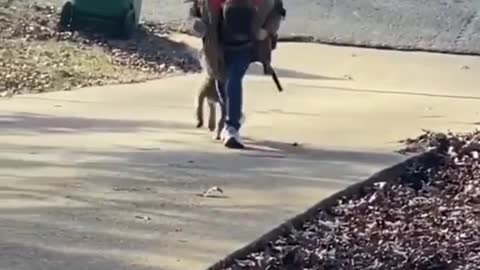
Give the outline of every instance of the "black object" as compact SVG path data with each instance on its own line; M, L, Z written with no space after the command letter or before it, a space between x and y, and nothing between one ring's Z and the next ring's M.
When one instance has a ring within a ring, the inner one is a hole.
M283 87L282 86L274 69L269 65L263 65L264 70L264 74L270 74L279 92L281 92L283 91Z
M71 30L74 26L73 16L74 10L72 2L69 2L65 3L61 11L59 23L59 25L62 31L65 30Z
M83 28L86 30L86 24L88 24L88 30L101 31L106 30L118 37L129 39L133 36L137 29L142 5L142 0L104 0L100 1L96 0L68 0L64 5L60 14L59 27L60 31L74 31Z
M276 4L275 8L280 15L284 18L287 16L287 10L284 8L283 1L277 1Z
M272 67L271 72L272 79L274 80L274 81L276 85L279 92L282 92L283 90L283 88L280 82L276 73Z

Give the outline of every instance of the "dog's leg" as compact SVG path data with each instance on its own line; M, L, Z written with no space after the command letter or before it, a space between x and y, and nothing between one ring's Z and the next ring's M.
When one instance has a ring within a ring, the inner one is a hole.
M216 120L216 112L215 101L213 100L208 100L209 112L209 118L208 127L211 132L212 132L215 130Z
M205 97L205 96L201 91L198 95L196 102L196 115L197 123L196 128L199 128L203 126L203 101Z
M204 101L208 94L209 81L208 77L202 84L197 94L196 102L195 107L197 123L196 127L199 128L203 126L203 121L204 123L203 116L203 107Z

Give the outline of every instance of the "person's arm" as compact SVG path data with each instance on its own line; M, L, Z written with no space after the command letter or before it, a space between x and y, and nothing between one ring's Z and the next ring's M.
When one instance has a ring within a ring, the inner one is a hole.
M276 37L279 30L281 21L286 17L286 9L284 8L283 1L281 0L273 0L274 2L273 7L259 31L257 35L258 40L263 40L269 36Z
M276 34L279 30L281 21L286 18L286 9L284 8L283 1L281 0L275 0L275 4L274 8L268 17L265 23L263 28L267 30L268 33L272 34Z
M188 21L190 26L189 29L192 33L193 35L197 37L202 38L204 37L207 31L207 26L205 22L203 21L201 11L200 5L200 1L205 1L203 0L191 0L192 3L189 9L189 12L187 21Z

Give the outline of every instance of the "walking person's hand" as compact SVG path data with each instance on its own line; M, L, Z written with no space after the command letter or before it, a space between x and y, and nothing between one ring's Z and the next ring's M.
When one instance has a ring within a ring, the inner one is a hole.
M260 28L257 33L256 36L257 40L262 41L266 39L268 36L269 34L266 29Z
M195 37L201 38L205 37L205 36L207 32L207 26L203 21L203 20L199 18L196 18L192 20L192 24L193 34Z

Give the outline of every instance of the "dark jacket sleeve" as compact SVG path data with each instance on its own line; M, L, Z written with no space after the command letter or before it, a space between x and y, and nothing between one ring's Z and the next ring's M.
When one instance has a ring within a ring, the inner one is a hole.
M188 16L190 18L199 18L201 17L199 5L198 0L193 0L190 6Z
M271 35L276 36L278 31L279 30L281 21L286 17L286 9L284 8L283 1L281 0L275 0L275 5L272 11L267 18L264 24L263 28L268 31Z
M203 3L199 2L205 0L191 0L192 2L189 8L187 22L185 27L187 31L195 36L203 38L207 30L207 26L203 19L200 6Z

